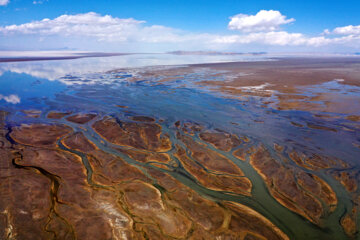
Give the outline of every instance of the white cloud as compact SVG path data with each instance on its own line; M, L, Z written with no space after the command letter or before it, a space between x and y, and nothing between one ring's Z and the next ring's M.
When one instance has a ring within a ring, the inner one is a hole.
M355 26L351 25L347 25L349 26L339 27L335 28L333 31L334 34L345 35L360 35L360 25Z
M33 3L35 5L40 4L44 4L42 3L49 1L47 0L34 0Z
M322 34L323 35L327 35L331 34L331 33L329 29L325 29Z
M252 33L245 35L239 35L221 36L214 39L214 42L221 43L227 43L232 44L236 43L243 44L255 43L271 45L284 46L297 46L301 45L314 46L319 46L327 44L332 40L326 38L322 36L318 37L307 37L300 33L290 33L283 31L274 31L272 32L266 32Z
M74 37L78 36L94 38L100 41L107 41L122 42L129 41L156 42L162 41L175 42L179 40L177 33L178 30L158 25L144 26L145 21L141 21L130 18L124 19L113 17L109 15L102 16L93 12L88 12L90 13L71 15L62 15L54 19L45 19L19 25L9 25L4 27L0 27L0 33L9 35L14 34L24 34L44 36L59 35L69 37Z
M288 19L278 11L272 10L261 10L255 15L238 14L230 18L231 20L228 25L229 29L235 30L239 30L245 32L254 32L273 31L278 30L281 25L287 24L296 21L292 18Z
M51 35L55 34L67 36L72 35L79 35L93 37L101 37L107 34L122 32L134 27L143 22L132 19L124 19L114 18L108 15L102 16L92 12L74 15L62 15L54 19L44 19L40 21L35 21L19 25L11 25L0 28L0 32L7 34L34 34Z
M9 4L10 1L8 0L0 0L0 6L4 6L8 4Z
M16 104L20 103L20 98L16 95L12 94L8 96L5 96L0 94L0 100L4 100L9 103Z
M244 44L245 51L258 51L245 47L251 44L258 46L273 46L288 47L301 46L308 49L334 44L346 46L355 49L359 49L360 34L355 35L360 28L356 26L336 28L332 31L327 30L317 36L307 36L301 33L292 33L278 29L281 25L293 22L292 18L288 19L278 11L270 10L261 10L255 15L238 14L230 19L229 28L243 31L238 34L222 34L192 33L160 25L149 25L144 21L128 18L124 19L106 15L102 15L92 12L73 15L62 15L53 19L45 19L17 25L0 26L0 42L13 41L10 39L19 39L14 45L18 48L19 44L30 45L30 39L34 45L41 46L48 44L47 46L89 50L97 49L101 51L104 49L130 51L145 51L143 49L157 50L164 51L177 49L186 50L203 50L224 49L233 50ZM331 33L343 34L343 36L331 36Z

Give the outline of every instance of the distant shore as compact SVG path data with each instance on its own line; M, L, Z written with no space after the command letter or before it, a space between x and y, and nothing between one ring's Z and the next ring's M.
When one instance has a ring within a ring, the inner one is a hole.
M57 56L46 54L43 56L9 56L1 57L0 55L0 63L3 62L15 62L34 61L57 60L67 60L83 58L98 57L105 57L118 56L134 54L135 53L109 53L95 52L91 52L87 53L86 52L82 53L69 53L69 55L65 55Z

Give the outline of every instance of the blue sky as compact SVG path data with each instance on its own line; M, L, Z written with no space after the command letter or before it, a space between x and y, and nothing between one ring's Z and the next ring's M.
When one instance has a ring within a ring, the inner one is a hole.
M62 0L0 0L0 24L0 50L36 50L59 49L90 50L119 51L134 51L138 50L147 51L190 50L264 51L310 51L333 52L346 52L359 51L360 26L360 2L352 0L338 1L327 0L309 1L269 1L259 0L245 1L225 0L221 1L205 0L194 1L184 0L162 0L152 1L138 0L116 1L105 0L101 1L85 0L78 1ZM87 14L93 12L97 17L92 16L91 21L86 23L89 28L96 21L107 15L114 19L132 19L146 22L136 23L131 30L133 34L122 39L123 33L119 32L113 39L98 38L103 34L109 34L109 32L94 33L81 35L76 32L56 32L43 25L49 32L39 29L30 33L22 28L10 31L8 27L14 24L18 26L47 18L51 20L63 15L70 16L76 16L80 14ZM255 27L255 30L241 26L229 28L230 17L242 14L238 23L252 19L243 16L257 16L259 24L271 25L271 28L261 28ZM264 21L272 14L271 10L281 13L273 16L274 23ZM145 28L157 25L167 29L153 31ZM161 35L168 36L161 39L149 35L149 31ZM294 21L277 22L283 16ZM334 32L335 28L352 26L351 29L340 29ZM268 11L257 15L261 10ZM263 43L260 39L267 39ZM177 36L180 40L174 40Z

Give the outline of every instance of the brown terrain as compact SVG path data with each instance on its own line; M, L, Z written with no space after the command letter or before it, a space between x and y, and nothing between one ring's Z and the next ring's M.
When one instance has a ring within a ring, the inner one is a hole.
M257 189L263 187L275 206L302 220L312 229L322 229L330 216L338 222L339 232L354 240L359 232L359 171L356 166L341 159L296 146L272 142L267 145L256 141L250 136L242 136L186 120L177 121L166 128L161 120L148 116L104 116L94 113L50 112L45 115L50 123L31 123L7 126L7 113L0 110L0 239L220 239L290 239L292 231L275 221L271 221L271 214L253 209L247 205L227 199L242 199L253 200ZM194 82L197 88L207 87L214 93L230 98L245 99L254 97L260 101L262 106L280 111L297 110L310 112L312 117L320 121L299 123L295 120L288 120L293 128L339 135L343 130L357 134L360 118L360 95L343 93L341 88L349 88L347 92L357 92L360 85L360 60L356 58L334 58L313 59L289 58L275 61L205 64L142 71L133 81L140 77L153 77L157 79L156 84L166 84L179 79L184 75L196 73L200 68L215 79ZM37 122L43 113L37 110L23 110L27 120ZM321 123L340 119L348 125L330 126ZM329 84L327 92L321 91L324 84ZM192 189L182 178L197 187ZM117 105L120 112L127 106ZM228 197L216 199L216 194ZM341 203L344 199L349 201L347 205ZM223 80L216 80L217 76L223 76ZM332 232L326 227L325 232Z
M151 167L139 168L130 164L120 157L101 150L81 132L74 132L69 126L54 124L25 124L12 128L9 137L5 137L8 131L1 125L1 145L0 152L2 159L0 169L5 180L0 183L0 222L1 236L19 239L179 239L289 239L282 231L259 213L241 204L224 201L220 204L203 197L169 175ZM118 150L133 151L146 154L140 156L129 153L138 162L155 161L167 163L169 159L166 155L156 156L161 151L167 151L171 148L169 138L162 135L160 126L146 118L132 118L140 122L122 121L121 126L110 118L106 117L92 125L104 138L114 143ZM192 144L193 156L187 156L179 146L175 155L204 186L213 189L242 194L250 194L251 182L244 177L242 171L230 161L214 152L208 151L201 144L193 142L185 135L180 137L188 144ZM194 158L205 166L208 170L201 168L189 158ZM220 139L216 137L206 140L215 146ZM108 128L100 128L101 124L106 124ZM149 176L157 181L156 186ZM209 169L215 173L207 173ZM217 176L221 171L224 175ZM3 112L2 124L5 117ZM117 137L120 132L122 137Z
M48 113L47 118L54 119L60 119L72 113L70 112L60 112L52 111Z
M336 196L331 187L318 177L304 172L299 169L296 170L285 166L275 160L264 147L259 147L257 151L251 156L250 162L252 165L265 181L271 193L281 204L305 217L309 220L318 223L323 213L323 208L322 203L317 199L321 199L332 211L336 207L337 201Z
M273 107L279 110L297 110L308 111L333 112L347 114L346 119L353 121L359 121L360 117L360 98L355 96L349 96L340 92L341 89L329 89L325 94L320 86L319 91L312 91L313 87L329 82L334 81L343 86L351 86L360 87L360 58L354 57L343 58L339 57L336 58L324 57L322 58L278 58L273 61L255 62L244 62L201 64L197 64L186 66L181 66L176 68L154 69L149 69L141 71L139 76L134 78L133 81L143 78L151 77L157 79L159 83L165 83L183 79L187 75L195 74L201 70L205 73L207 77L215 78L214 80L202 80L194 83L200 88L205 87L209 88L213 91L224 94L228 97L245 100L247 96L254 96L263 98L264 106L268 106ZM267 99L270 97L275 97L276 101ZM357 88L349 91L359 91ZM308 90L312 94L305 94ZM221 80L216 80L217 77L221 77Z

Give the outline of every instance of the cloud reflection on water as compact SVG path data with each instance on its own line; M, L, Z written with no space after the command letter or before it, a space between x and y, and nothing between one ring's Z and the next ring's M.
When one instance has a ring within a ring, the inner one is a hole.
M18 95L13 94L6 96L5 96L1 94L0 95L0 100L4 100L8 103L16 104L20 103L20 99Z
M68 85L79 84L94 84L94 80L102 84L106 83L106 79L92 79L89 81L82 81L87 77L86 75L95 77L94 73L103 73L114 69L133 68L148 66L177 65L203 63L205 63L239 61L250 61L265 60L268 56L231 55L185 55L159 54L136 54L132 55L128 55L109 57L105 57L87 58L67 60L39 61L20 62L0 63L0 75L4 72L9 71L20 74L24 73L34 77L47 79L52 81L57 80ZM78 81L74 81L73 77L78 78ZM113 80L107 82L112 84Z

